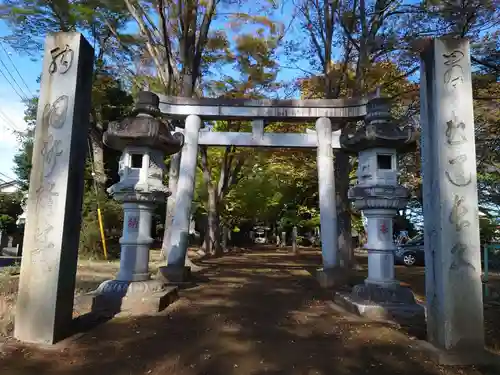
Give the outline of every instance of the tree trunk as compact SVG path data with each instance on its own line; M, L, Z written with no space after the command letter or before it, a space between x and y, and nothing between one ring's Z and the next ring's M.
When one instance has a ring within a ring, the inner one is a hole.
M209 254L214 255L220 255L221 251L220 240L219 215L217 195L217 189L211 181L207 183L208 193L208 208L207 206L208 215L207 228L205 240L206 244L206 250Z
M203 179L206 186L208 194L207 211L208 218L207 223L207 229L205 233L204 250L211 255L216 255L220 254L220 239L219 218L218 201L219 203L218 194L218 187L213 184L211 179L212 179L210 167L208 163L208 151L206 146L200 146L201 164L203 175Z
M352 245L351 222L351 216L350 203L347 195L349 188L349 176L351 166L349 162L349 155L342 151L337 151L335 158L335 171L336 191L338 195L337 209L338 225L338 240L340 263L342 267L350 268L353 264L354 257Z
M104 162L104 147L102 139L102 133L97 129L93 128L90 132L89 139L90 137L91 149L92 155L88 155L92 157L93 169L94 176L92 177L97 184L99 190L104 191L105 186L107 178L106 176Z
M229 228L225 225L223 226L222 227L222 244L221 249L223 253L225 253L229 252L229 243L231 239L230 232Z
M170 249L171 227L175 211L175 207L177 187L178 180L181 155L181 151L177 153L172 155L170 163L168 187L171 194L168 198L167 201L164 229L164 234L162 244L162 255L166 260Z

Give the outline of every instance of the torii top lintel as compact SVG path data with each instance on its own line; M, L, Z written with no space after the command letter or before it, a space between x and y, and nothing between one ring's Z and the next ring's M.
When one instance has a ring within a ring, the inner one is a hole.
M304 121L313 121L321 117L358 120L365 118L367 99L318 99L296 100L259 100L204 98L195 98L175 97L158 94L160 101L160 111L168 117L182 119L190 115L196 115L206 120L243 119L261 119L273 121L287 121L291 122Z

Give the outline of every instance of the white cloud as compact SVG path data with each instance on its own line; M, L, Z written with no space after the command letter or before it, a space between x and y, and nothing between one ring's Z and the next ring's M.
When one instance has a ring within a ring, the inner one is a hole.
M17 139L14 133L14 130L23 131L26 129L26 124L24 121L24 116L25 104L18 100L15 101L9 100L4 97L0 101L0 174L1 172L0 179L5 179L5 175L11 177L15 177L12 169L14 165L13 162L13 158L17 151L18 147Z

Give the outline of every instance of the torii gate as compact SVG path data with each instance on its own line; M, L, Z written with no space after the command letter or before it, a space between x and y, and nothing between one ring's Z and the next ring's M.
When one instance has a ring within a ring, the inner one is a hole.
M424 195L427 317L428 339L436 348L440 362L465 363L484 362L477 355L484 355L484 336L476 166L470 50L468 40L445 37L429 41L421 55L420 91L422 132L421 143ZM82 35L75 32L48 34L46 40L27 210L28 214L16 312L15 336L24 342L54 343L68 334L71 325L81 217L75 214L81 209L90 100L94 51ZM321 215L323 264L326 269L337 265L337 233L333 161L333 149L339 147L339 132L333 132L331 119L361 119L366 115L368 103L363 100L258 101L170 98L162 97L161 110L170 117L185 119L185 142L182 152L176 206L168 265L183 273L189 223L189 210L193 194L198 145L225 145L277 147L317 147ZM212 133L199 130L204 119L253 119L253 133ZM316 131L303 134L279 134L265 133L263 124L267 121L316 121ZM388 264L386 255L374 248L376 255L373 270L375 279L392 271L381 267ZM375 185L374 189L357 189L362 201L387 192ZM392 168L394 157L381 154L382 169ZM126 287L135 280L122 280ZM387 241L376 239L374 246ZM159 183L159 170L153 173ZM138 125L142 133L149 128ZM392 297L389 292L378 297Z
M184 279L186 270L184 265L188 242L188 233L191 204L193 197L198 145L215 146L268 147L317 148L317 161L319 188L320 222L321 226L323 270L330 270L338 266L338 240L333 150L340 148L340 130L332 131L332 120L360 120L365 117L367 99L322 99L300 100L264 100L192 98L170 97L160 95L160 110L166 117L181 120L185 125L184 129L175 129L184 133L185 141L182 151L174 212L167 263L164 272L172 279ZM201 129L203 120L232 120L250 120L252 124L252 132L212 132ZM264 133L264 123L271 121L290 122L305 122L316 121L316 131L307 129L305 133Z

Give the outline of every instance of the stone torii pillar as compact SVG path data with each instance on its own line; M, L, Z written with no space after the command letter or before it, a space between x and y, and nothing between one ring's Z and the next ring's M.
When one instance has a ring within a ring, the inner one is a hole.
M318 270L316 276L321 286L326 287L330 287L336 284L340 279L341 270L339 266L337 217L335 185L334 164L332 145L332 125L330 119L323 117L316 120L317 146L317 163L319 194L321 237L321 248L322 252L323 268Z
M199 133L202 123L200 116L191 115L186 118L184 136L184 143L181 156L176 197L175 211L172 224L169 249L167 259L167 265L159 268L159 272L162 277L168 281L175 282L179 282L184 281L189 278L190 272L190 268L185 266L185 262L188 245L191 208L194 194L198 148L198 143Z

